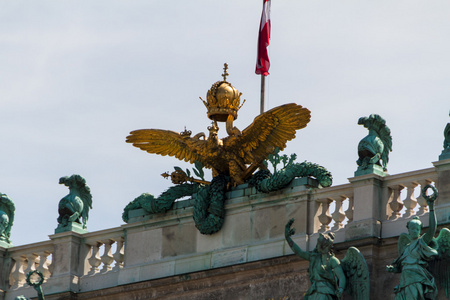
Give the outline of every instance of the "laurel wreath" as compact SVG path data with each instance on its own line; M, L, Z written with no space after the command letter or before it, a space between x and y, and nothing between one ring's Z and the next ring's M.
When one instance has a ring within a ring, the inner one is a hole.
M33 270L35 271L31 271L27 274L26 279L27 284L33 287L37 287L43 284L45 277L44 279L43 273L37 270ZM37 274L40 278L41 279L37 282L32 283L30 279L32 274Z

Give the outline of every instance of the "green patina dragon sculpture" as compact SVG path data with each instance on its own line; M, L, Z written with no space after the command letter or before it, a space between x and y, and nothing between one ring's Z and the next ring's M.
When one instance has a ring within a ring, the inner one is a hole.
M331 174L322 167L309 163L294 164L292 159L276 157L287 166L272 177L263 162L270 156L275 154L275 149L285 149L287 141L294 139L296 131L305 127L310 122L310 111L294 103L279 106L261 114L255 118L252 124L242 131L232 125L237 116L237 112L241 106L240 101L241 93L227 81L227 64L225 64L223 80L215 83L207 93L207 100L203 101L208 110L207 115L214 123L208 128L209 134L208 138L203 132L191 137L191 132L186 130L180 133L167 130L153 129L144 129L132 131L126 141L139 149L155 154L173 156L177 159L187 161L212 170L212 180L210 185L203 180L194 180L178 168L171 176L173 181L177 186L169 189L156 199L151 194L144 194L137 198L126 207L123 219L127 222L126 212L132 208L140 207L151 213L162 213L168 210L177 198L195 194L194 218L197 227L203 234L211 234L220 230L223 222L225 194L229 186L237 186L250 181L259 191L268 192L283 188L296 177L305 176L315 176L323 186L331 186ZM218 122L225 122L228 136L222 139L218 137ZM253 175L257 169L262 170ZM197 168L196 175L201 171Z
M210 184L206 184L203 177L203 171L201 163L196 160L194 172L200 179L196 179L190 176L190 170L184 171L177 167L171 175L167 173L162 174L163 177L172 177L172 182L177 185L171 187L156 198L152 195L148 193L144 193L128 204L124 209L122 218L125 223L129 221L128 213L132 210L137 209L143 209L148 213L153 214L164 213L171 209L176 200L187 196L191 196L195 200L193 216L196 228L203 234L212 234L218 232L222 227L225 215L225 207L226 193L231 179L225 175L219 175L213 178ZM280 156L278 147L275 151L268 159L274 169L273 175L268 169L260 170L254 174L248 182L252 186L253 186L260 192L267 193L279 190L287 186L294 178L310 176L316 178L321 186L326 187L331 186L332 182L332 178L331 173L324 168L316 164L308 162L295 163L295 154L291 155L290 160L286 155ZM285 165L277 172L277 166L281 162Z

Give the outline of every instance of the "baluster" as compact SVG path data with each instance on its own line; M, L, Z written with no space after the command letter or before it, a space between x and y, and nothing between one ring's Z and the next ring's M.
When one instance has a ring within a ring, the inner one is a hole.
M414 195L414 190L417 186L418 184L414 182L412 182L407 185L406 190L406 196L404 200L403 201L404 206L406 209L405 213L404 213L403 217L409 217L415 214L414 209L417 205L417 201Z
M51 258L47 257L47 267L50 273L50 277L53 273L54 267L53 254L51 253L50 252Z
M332 204L332 199L328 198L324 199L319 199L315 201L319 202L322 208L322 212L319 216L318 218L321 225L318 231L320 232L324 232L329 230L329 224L332 220L332 218L329 212L329 207L331 202Z
M99 270L98 266L99 267L101 263L101 260L99 256L99 248L102 244L99 242L97 242L97 243L91 246L92 247L92 251L91 256L88 260L89 263L91 267L90 272L89 270L88 275L92 275L98 272Z
M419 195L416 200L419 205L419 210L417 211L417 215L422 215L428 212L428 205L426 201L422 196L422 194L420 191ZM420 180L419 182L420 186L420 190L425 186L432 183L432 181L428 180Z
M123 267L124 257L123 250L124 240L122 236L121 238L117 239L116 247L117 245L116 251L113 255L113 257L115 261L115 265L113 269L114 271L117 270L118 270Z
M400 199L400 193L401 191L404 187L401 185L398 185L390 187L393 195L392 200L389 204L390 207L392 211L391 217L390 215L389 220L395 220L399 218L400 216L400 212L403 208L403 204Z
M107 272L111 270L111 265L114 261L111 251L112 244L114 243L114 240L109 239L101 242L104 244L104 253L101 257L101 262L103 263L103 267L101 271L99 272L103 273Z
M27 255L26 254L27 265L26 269L24 271L25 275L32 271L36 270L36 259L39 257L36 254L32 253Z
M26 276L24 271L25 263L25 257L21 256L13 256L12 258L15 262L14 270L11 272L10 276L12 285L12 289L14 289L23 286L25 282Z
M346 198L345 196L341 196L336 199L335 198L336 206L334 213L333 211L332 218L335 222L333 227L333 231L336 230L343 228L343 224L342 224L345 219L345 215L343 211L343 207L342 206L343 202Z
M36 270L41 272L46 280L51 277L51 273L49 269L48 263L48 259L47 258L50 254L50 252L46 251L37 253L39 256L39 264Z
M348 202L349 200L347 211L346 209L345 214L348 219L347 225L353 221L354 203L354 199L353 195L349 196L348 197Z

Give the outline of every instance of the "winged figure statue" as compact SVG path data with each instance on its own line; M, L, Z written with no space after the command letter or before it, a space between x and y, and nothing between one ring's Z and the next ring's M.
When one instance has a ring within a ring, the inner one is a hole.
M292 140L295 136L296 130L306 127L310 119L310 111L295 103L291 103L274 108L256 117L251 125L241 132L235 128L232 134L222 140L218 138L219 128L215 120L209 128L209 135L207 138L203 133L192 137L185 132L179 133L173 131L156 129L145 129L132 131L125 141L149 153L172 156L180 160L192 163L198 161L202 163L204 167L212 169L213 177L219 174L227 175L231 177L232 184L237 185L244 183L269 155L274 152L275 148L284 149L287 141Z
M87 186L86 181L82 176L75 174L71 176L60 177L59 183L63 184L69 188L69 194L62 198L59 203L58 208L59 216L57 220L62 227L67 226L71 222L82 224L83 229L86 229L86 225L89 215L89 211L92 207L92 197L89 186Z
M387 266L387 272L401 273L400 282L395 288L395 300L406 299L416 300L419 299L435 299L438 294L438 289L434 278L436 278L441 287L445 292L448 300L450 297L450 272L449 268L450 258L450 230L446 228L442 229L436 239L434 236L437 228L435 211L434 210L434 202L438 196L438 191L433 185L426 185L422 190L422 196L426 199L429 206L429 227L425 234L420 235L423 225L419 217L415 216L407 223L408 233L400 234L398 242L398 248L399 256L391 265ZM427 189L432 189L433 193L431 196L427 195Z
M358 124L363 126L369 130L369 134L360 141L358 145L358 154L359 158L357 161L358 166L363 169L367 169L371 165L378 165L383 167L383 171L387 171L387 166L389 159L389 152L392 151L392 139L389 127L387 127L384 119L376 114L372 114L368 117L362 117L358 120Z
M6 243L7 245L11 243L10 239L11 229L13 225L15 212L15 206L12 200L5 194L0 193L0 242Z
M350 294L354 300L363 300L370 299L370 284L368 267L364 258L358 249L354 247L350 247L347 252L345 257L341 261L336 257L332 251L333 243L335 237L333 233L320 234L314 251L304 251L293 241L291 236L295 234L295 229L291 227L295 219L290 219L285 227L285 238L288 244L295 254L304 259L309 260L309 267L308 271L310 279L311 285L305 295L304 299L325 299L330 300L339 299L343 299L344 292Z

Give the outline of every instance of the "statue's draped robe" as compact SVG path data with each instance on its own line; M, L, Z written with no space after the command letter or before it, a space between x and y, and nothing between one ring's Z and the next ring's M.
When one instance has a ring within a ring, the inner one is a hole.
M426 268L428 261L438 254L436 250L428 246L422 238L420 238L407 245L401 255L397 260L397 264L401 264L401 276L399 285L395 289L396 295L394 300L404 300L435 299L437 295L437 289L434 278L430 272Z
M311 300L330 300L337 299L335 294L337 283L332 269L330 260L323 266L321 258L321 253L316 252L312 251L314 252L310 252L309 275L311 283L311 286L306 293L304 299Z

